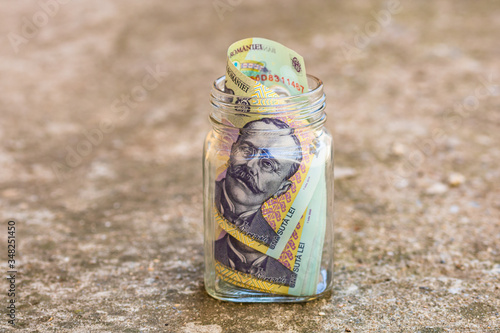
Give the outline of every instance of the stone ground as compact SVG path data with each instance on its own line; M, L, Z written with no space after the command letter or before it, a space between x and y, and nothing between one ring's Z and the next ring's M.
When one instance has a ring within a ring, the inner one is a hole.
M39 2L4 2L0 15L0 83L0 210L6 235L8 217L17 220L17 330L29 332L488 332L500 332L500 87L500 3L496 1L402 1L377 23L372 15L388 8L383 1L197 1L63 1L44 15ZM328 99L328 123L336 142L335 286L332 296L304 304L234 304L216 301L203 292L201 153L203 137L210 130L208 97L211 81L224 72L225 51L232 42L251 35L272 38L298 51L307 60L308 72L323 78ZM1 332L14 331L6 321L7 283L3 278ZM161 71L158 85L147 77L154 70ZM2 260L7 261L6 239L3 235ZM214 3L227 11L216 11Z

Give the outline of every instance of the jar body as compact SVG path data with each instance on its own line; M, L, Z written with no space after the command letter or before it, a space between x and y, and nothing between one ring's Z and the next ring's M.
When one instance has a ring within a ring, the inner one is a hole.
M248 117L248 108L229 115L230 122L223 119L227 112L220 113L221 106L212 103L214 109L212 115L213 130L207 135L204 146L203 166L205 282L206 291L215 298L228 301L243 302L299 302L312 300L332 290L333 264L333 145L332 136L324 127L324 103L314 109L317 118L302 117L300 121L294 121L293 116L305 113L295 110L285 118L282 112L267 112L248 121L239 119Z

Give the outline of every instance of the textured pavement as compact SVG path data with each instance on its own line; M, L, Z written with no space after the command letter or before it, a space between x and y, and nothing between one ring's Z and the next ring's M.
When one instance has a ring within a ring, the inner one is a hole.
M43 0L30 2L4 1L0 13L0 207L2 222L2 268L7 275L7 219L16 220L16 331L47 332L500 332L500 43L500 3L496 1L274 1L110 1ZM224 72L226 48L234 41L251 36L270 38L291 47L304 57L308 72L323 79L328 100L328 127L335 138L335 282L332 296L304 304L232 304L214 300L203 291L201 154L204 135L210 130L208 98L211 82ZM0 332L14 331L7 321L7 280L2 278Z

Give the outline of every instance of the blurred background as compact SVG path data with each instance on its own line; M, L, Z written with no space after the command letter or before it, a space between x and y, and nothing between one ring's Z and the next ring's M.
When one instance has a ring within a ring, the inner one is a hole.
M380 1L247 1L243 0L177 1L112 1L43 0L27 2L3 2L0 14L0 141L0 206L3 220L17 220L18 327L27 331L200 332L347 332L381 331L396 332L500 331L500 167L500 43L500 3L494 0ZM214 79L224 74L227 46L246 37L266 37L292 48L305 58L308 73L323 79L327 98L328 127L333 134L336 148L335 286L333 296L306 304L244 305L223 303L209 298L203 288L201 144L210 128L208 95ZM8 332L7 318L2 318L0 327Z

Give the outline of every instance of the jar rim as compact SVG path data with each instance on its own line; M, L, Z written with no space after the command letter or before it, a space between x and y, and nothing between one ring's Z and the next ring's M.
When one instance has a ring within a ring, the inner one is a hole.
M288 104L292 104L298 101L306 99L312 99L312 100L321 98L323 95L323 84L322 80L310 74L306 74L308 81L309 85L313 84L313 87L307 92L295 95L274 97L268 98L251 97L252 102L253 100L257 105L262 104L258 101L268 100L271 99L279 102L274 105ZM226 76L224 75L218 78L213 82L212 89L212 97L218 100L226 101L231 100L235 97L243 97L248 98L248 96L235 95L224 92L220 89L221 84L225 81Z
M309 74L307 76L310 88L308 92L296 95L265 98L241 96L226 93L220 89L224 87L225 75L222 76L215 80L211 92L210 101L213 108L210 114L210 119L213 124L223 127L235 127L224 122L225 117L255 117L259 118L266 117L284 117L304 122L303 126L296 125L294 128L310 128L321 126L324 122L326 118L325 110L326 102L326 98L323 89L323 82L318 78ZM246 103L241 103L243 98ZM274 103L269 103L270 99Z

